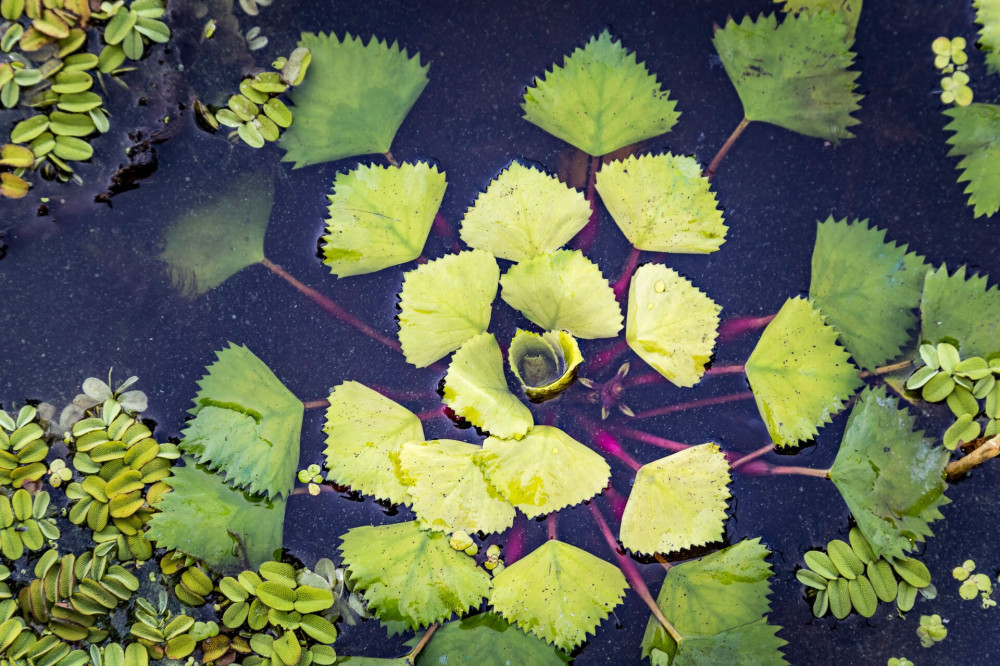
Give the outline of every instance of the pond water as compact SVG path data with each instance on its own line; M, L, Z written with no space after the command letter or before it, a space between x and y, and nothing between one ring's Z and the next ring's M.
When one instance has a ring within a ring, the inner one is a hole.
M742 118L741 104L711 44L713 22L774 10L763 0L659 2L353 3L276 0L255 19L236 11L241 27L261 26L269 44L253 54L201 41L193 3L171 0L174 41L139 64L127 91L111 87L112 131L94 143L95 159L79 169L84 185L40 183L24 201L0 200L0 224L7 253L0 263L0 401L5 408L31 399L66 404L87 376L139 376L160 438L178 437L205 367L229 341L247 345L302 400L324 399L332 387L348 379L409 394L400 400L416 413L435 409L441 373L410 367L402 357L335 319L262 266L250 266L198 299L180 296L159 259L164 229L178 215L198 210L228 188L259 190L273 185L274 201L264 245L266 257L394 339L397 295L407 265L338 281L316 256L333 176L360 163L385 163L376 155L293 170L274 145L258 151L201 132L190 110L193 95L213 101L235 89L243 69L290 52L302 31L328 31L395 40L430 64L429 83L398 132L391 151L400 161L430 160L447 173L448 187L440 213L453 230L480 191L514 158L539 165L583 189L587 162L581 153L521 118L520 102L526 85L592 36L607 28L668 87L682 116L672 132L642 143L642 150L690 154L706 165ZM977 101L1000 100L1000 87L975 49L972 2L928 2L866 3L856 37L862 99L855 138L835 146L767 124L752 123L722 163L713 184L730 230L721 251L708 255L668 255L662 259L722 305L722 321L775 314L787 298L807 294L816 222L829 217L866 218L931 261L1000 275L994 220L973 218L948 149L930 44L939 35L967 37ZM1000 542L992 536L1000 508L991 498L1000 480L1000 466L990 463L947 492L952 502L918 555L934 575L938 598L921 600L905 619L884 603L873 618L814 619L794 574L804 551L847 536L850 514L832 483L814 477L733 475L726 543L758 536L772 551L772 623L781 625L789 663L881 663L904 654L916 663L997 663L1000 653L994 630L999 611L960 600L950 570L969 557L994 578L1000 567ZM306 564L337 553L338 537L352 527L408 519L366 499L326 493L294 496L288 504L284 546ZM747 454L770 440L752 399L634 420L613 409L607 423L634 426L661 437L694 444L711 441ZM636 663L649 610L631 592L575 658L577 664ZM745 375L722 373L685 390L657 382L627 388L623 400L636 414L677 403L747 391ZM579 385L559 400L536 409L536 415L590 444L601 412ZM165 139L154 146L158 169L106 204L92 202L125 157L124 149L152 135ZM338 653L389 657L405 653L400 637L388 640L375 620L341 630ZM767 456L771 463L828 468L847 420L844 412L792 458ZM613 279L624 266L630 247L601 207L598 232L590 257ZM559 537L613 561L585 506L559 513ZM323 459L322 409L306 411L299 468ZM715 366L742 365L755 345L759 330L719 342ZM925 651L916 635L919 615L932 613L947 621L948 639ZM433 416L424 423L427 436L480 441L474 432ZM491 330L508 341L521 319L498 298ZM610 456L613 487L626 497L634 471ZM522 519L525 553L546 540L546 525ZM628 455L643 464L665 455L654 447L623 439ZM935 409L921 416L921 427L938 437L951 421ZM424 251L429 259L447 253L450 242L435 232ZM664 574L655 562L639 568L655 595ZM601 382L613 376L619 362L592 374L584 364L581 375ZM587 358L608 346L606 341L581 341ZM649 374L643 363L630 353L631 377ZM39 196L49 197L48 214L38 216ZM0 112L4 129L19 118ZM595 501L612 516L607 496Z

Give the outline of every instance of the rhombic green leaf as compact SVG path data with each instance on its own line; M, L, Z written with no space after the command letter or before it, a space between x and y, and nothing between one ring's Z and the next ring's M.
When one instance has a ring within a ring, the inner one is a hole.
M207 368L208 372L199 382L200 391L195 398L195 406L189 411L194 416L184 430L180 448L225 477L227 482L257 494L287 495L293 487L299 458L299 445L304 408L302 402L285 387L265 364L245 347L232 344L217 354L218 360Z
M962 156L957 166L962 172L958 179L958 183L969 182L964 192L969 195L969 205L974 206L974 217L991 216L1000 210L1000 104L973 103L966 107L954 106L943 112L953 120L944 128L954 133L947 140L952 147L948 156Z
M624 576L617 567L581 549L557 540L549 540L530 554L510 565L494 577L490 603L505 619L523 630L534 634L564 650L570 650L583 642L596 627L622 600L627 584Z
M360 166L350 172L337 174L330 200L327 234L321 239L324 262L340 277L373 272L416 259L421 254L446 188L445 174L424 163L411 164L405 163L397 167Z
M476 463L481 447L459 441L442 439L424 442L403 444L395 455L400 479L407 487L413 508L422 526L432 530L450 533L461 531L469 533L482 532L487 534L501 532L512 526L515 509L487 481L482 470Z
M780 0L784 3L783 10L788 13L798 14L804 12L815 14L821 12L841 12L842 19L848 27L848 37L853 40L862 9L863 0Z
M335 388L330 396L324 428L327 445L325 452L330 480L395 504L408 503L407 489L398 480L394 464L389 457L405 442L425 440L420 419L407 409L360 383L348 381Z
M470 247L486 250L498 257L515 261L522 261L560 248L588 223L591 213L590 205L582 193L565 185L556 178L537 169L514 162L495 179L468 210L463 218L460 236Z
M410 57L394 43L390 46L373 36L367 45L348 34L342 42L334 35L303 33L298 46L311 49L312 58L307 77L301 85L290 89L289 96L294 103L294 122L282 135L279 141L286 153L282 160L296 163L295 168L358 155L388 152L398 128L426 85L428 66L420 66L419 56Z
M669 154L645 155L607 163L596 175L596 188L614 220L633 246L641 250L664 252L705 254L717 250L725 240L726 228L714 194L697 161L690 157Z
M776 636L779 626L768 624L766 616L770 609L769 603L771 567L765 560L769 552L757 539L743 541L699 559L676 565L669 570L656 601L665 616L683 638L679 643L670 637L654 617L650 617L642 643L642 654L649 657L655 666L706 666L718 664L787 664L779 649L787 642Z
M943 494L947 486L944 471L950 453L915 430L915 419L906 409L899 409L896 399L887 396L884 388L863 392L852 410L837 457L830 471L830 477L844 498L862 532L869 542L877 557L901 558L919 542L932 535L927 523L943 518L939 508L950 501Z
M231 533L246 547L251 569L271 559L274 551L281 548L286 503L284 498L272 499L246 493L225 484L220 476L189 460L186 467L173 467L173 474L164 481L174 490L163 495L156 507L160 510L150 518L148 538L162 548L178 550L203 561L215 570L244 566L242 548Z
M885 231L869 227L866 221L836 221L831 217L818 225L816 242L812 257L812 275L810 289L810 301L819 308L836 330L843 344L862 368L872 369L897 356L910 337L927 267L922 258L914 253L907 253L907 247L885 242Z
M946 264L936 269L928 272L925 279L921 304L921 340L935 344L949 338L959 342L961 357L986 356L1000 350L1000 289L995 285L987 289L988 279L983 275L966 276L966 267L962 266L949 276Z
M521 441L500 440L492 437L486 440L478 459L489 483L508 501L530 518L535 518L590 499L601 492L607 486L610 476L610 467L600 455L557 428L548 426L537 426Z
M490 593L490 576L467 555L450 547L447 534L421 530L415 521L382 526L365 526L352 529L342 536L340 549L351 581L357 589L363 591L365 600L383 622L399 622L414 630L447 619L454 613L462 614L475 607Z
M501 279L501 298L544 330L564 330L579 338L589 339L615 336L622 328L621 310L613 291L598 267L579 251L560 250L549 254L539 256L511 267Z
M443 390L443 402L457 414L471 423L498 437L519 439L532 427L533 420L530 410L510 391L505 377L503 356L495 337L489 333L483 333L466 342L453 356L446 375Z
M1000 0L974 0L973 4L976 9L976 21L981 27L979 33L980 37L978 45L981 50L985 52L986 62L990 73L1000 73Z
M828 422L862 383L846 352L836 344L836 331L824 323L819 313L804 298L794 298L787 301L765 331L745 365L747 376L761 415L775 444L779 446L789 446L816 436L817 426Z
M760 16L755 22L746 16L740 24L731 19L715 33L714 44L743 104L746 118L751 121L764 121L807 135L834 141L854 136L847 128L859 123L850 114L857 109L860 96L854 92L858 72L848 70L855 56L850 50L853 40L848 38L848 27L838 15L828 13L812 14L804 13L798 16L787 15L779 27L776 15Z
M511 626L501 617L494 613L483 613L442 624L417 658L417 664L423 666L437 664L480 666L562 666L570 661L570 656L539 639ZM420 637L416 637L406 644L414 646Z
M403 352L408 362L418 367L426 367L462 346L466 341L485 331L489 324L499 281L499 268L492 254L481 250L473 250L443 257L420 266L406 273L400 294L399 338Z
M604 155L624 146L668 132L677 121L676 104L642 63L637 63L635 53L629 53L605 31L564 59L562 67L555 66L542 78L536 78L534 85L527 89L523 104L525 119L557 137L594 156Z
M620 536L623 545L633 552L648 555L669 553L719 540L723 536L727 502L730 495L727 486L730 480L728 462L716 444L707 443L683 450L642 466L638 471L622 519Z
M647 264L640 267L632 277L629 292L626 339L630 348L668 380L680 387L689 387L699 382L712 355L718 329L720 308L715 302L674 271L660 264Z

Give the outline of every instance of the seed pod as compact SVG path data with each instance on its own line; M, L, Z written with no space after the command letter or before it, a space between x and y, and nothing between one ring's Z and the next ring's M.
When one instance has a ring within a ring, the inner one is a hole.
M796 571L796 578L805 585L820 590L825 590L828 586L828 579L808 569L803 568Z
M898 575L906 582L915 588L922 588L930 585L931 579L930 573L926 566L921 562L915 559L906 557L902 559L893 561L892 565Z
M876 594L881 601L886 602L891 602L896 598L897 592L897 583L890 564L883 559L867 563L867 576Z
M860 575L848 583L849 594L852 605L857 612L865 618L869 618L873 616L877 610L878 600L872 585L866 577Z
M829 601L830 609L837 619L845 619L851 610L851 601L847 578L838 578L831 583L827 590Z
M813 571L830 580L834 580L840 576L837 569L827 554L818 550L809 550L804 555L804 559L807 566Z
M917 593L917 589L905 581L899 581L898 592L896 600L899 611L904 613L910 611L914 605Z
M827 552L829 557L841 575L849 580L853 580L857 576L863 574L865 569L863 563L846 542L839 540L832 540L828 543Z

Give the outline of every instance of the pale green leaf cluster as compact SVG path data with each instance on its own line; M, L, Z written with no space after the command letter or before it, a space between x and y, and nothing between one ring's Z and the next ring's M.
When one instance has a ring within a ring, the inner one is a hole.
M1000 289L995 285L987 289L988 279L983 275L973 275L966 277L966 267L962 266L949 276L946 264L926 274L921 304L921 339L927 342L937 343L947 339L957 341L963 357L981 356L986 357L1000 350Z
M973 206L975 217L994 215L1000 208L1000 104L973 103L967 106L953 106L943 111L952 121L944 128L954 133L947 139L952 148L948 155L961 157L957 167L962 172L958 179L958 183L967 182L965 192L968 196L969 205Z
M972 0L976 11L976 22L980 24L979 37L979 47L986 53L986 63L990 73L1000 73L1000 0Z
M579 338L590 339L616 336L622 327L621 310L611 287L601 273L600 268L579 251L560 250L513 265L500 279L502 299L544 330L564 330Z
M877 557L900 559L920 541L933 534L927 524L943 517L939 508L950 501L943 495L947 485L944 476L944 469L950 457L947 450L936 446L915 429L915 418L905 409L898 409L897 401L880 388L863 392L852 410L837 457L829 475L840 492Z
M775 15L761 15L755 22L747 16L739 23L731 19L715 33L714 43L724 66L738 93L748 120L768 122L805 135L836 141L854 136L848 128L860 122L849 114L859 108L860 95L855 92L858 72L849 70L854 58L846 24L836 14L822 13L815 14L803 13L798 15L787 14L779 26Z
M418 367L426 367L462 346L467 340L486 331L489 324L499 281L499 267L491 254L482 250L474 250L449 255L420 266L406 273L399 297L399 340L407 361Z
M671 638L655 618L650 617L642 642L642 655L650 658L655 666L690 666L714 664L786 664L780 648L787 643L775 634L781 628L768 623L771 566L764 560L770 552L756 539L743 541L696 560L691 560L670 568L657 598L657 605L683 639L678 642Z
M836 221L831 217L818 224L816 241L812 257L812 271L809 298L835 328L843 345L862 368L872 369L897 356L910 338L909 332L915 322L914 310L918 307L927 267L922 258L914 253L907 253L907 247L885 241L885 231L868 226L867 221Z
M581 230L589 221L591 213L590 205L582 193L561 183L558 179L537 169L514 162L496 178L467 211L462 221L460 236L470 247L485 250L497 257L517 262L559 249Z
M635 156L604 165L596 176L596 188L613 219L635 248L648 251L704 254L716 251L724 241L727 230L715 196L697 161L692 157L669 154Z
M417 416L402 406L360 383L348 381L335 388L330 396L324 428L326 435L326 465L329 471L329 480L395 504L408 503L407 488L398 480L395 467L390 457L403 443L424 441L422 424Z
M629 291L626 338L630 348L668 380L680 387L689 387L699 382L712 355L716 338L721 308L710 298L673 270L660 264L645 264L633 274Z
M863 0L774 0L783 4L783 11L796 14L807 12L813 14L823 12L839 13L848 28L847 38L853 41L861 13Z
M416 259L421 254L447 186L445 174L424 163L411 164L405 163L399 166L380 167L362 165L349 172L337 174L334 184L334 193L328 197L330 202L326 233L322 238L321 248L325 262L338 277L369 273Z
M303 33L298 46L308 48L312 55L309 73L302 84L291 89L288 95L294 104L295 121L281 136L279 143L286 152L282 161L295 162L295 168L360 155L388 152L398 128L426 85L428 66L420 64L418 55L411 57L395 43L391 45L372 37L367 44L347 34L342 42L334 35Z
M609 31L605 31L565 58L562 67L555 66L526 90L523 103L524 119L593 156L605 155L625 146L668 132L677 121L676 104L661 87L655 76L617 41L612 40Z
M707 443L683 450L642 466L638 471L622 518L620 537L623 545L633 552L646 555L670 553L720 540L723 535L729 489L729 466L725 456L716 444Z
M299 445L304 408L302 402L289 391L263 362L245 347L232 344L217 354L217 361L207 368L208 372L199 382L200 390L194 400L195 406L189 411L193 416L184 430L180 448L214 471L220 472L227 481L237 487L246 487L251 493L286 496L294 486L299 456Z
M862 383L846 352L836 342L837 332L824 322L819 312L806 299L794 298L788 300L765 330L745 365L746 374L762 417L776 446L790 446L817 435L817 426L828 422Z
M585 641L588 634L620 603L628 586L622 573L617 567L579 548L553 539L506 568L494 577L490 603L506 620L564 650L570 650Z

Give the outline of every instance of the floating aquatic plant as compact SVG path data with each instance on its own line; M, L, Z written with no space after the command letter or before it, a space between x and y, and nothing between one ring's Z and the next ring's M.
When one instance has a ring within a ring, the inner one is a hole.
M508 352L508 360L511 370L521 384L526 396L534 402L541 402L555 397L570 386L576 378L578 368L584 362L577 340L566 331L550 331L540 334L518 329L510 345Z
M1000 184L997 166L1000 162L1000 105L980 103L974 103L967 106L954 106L943 111L952 121L944 128L952 133L947 142L952 146L949 155L962 157L957 166L962 172L958 179L958 183L967 182L965 190L976 217L994 215L1000 208Z
M981 27L979 33L980 37L979 46L986 54L986 63L990 72L995 73L1000 72L1000 3L995 0L973 0L973 4L976 10L976 21Z

